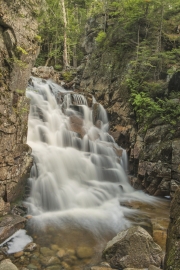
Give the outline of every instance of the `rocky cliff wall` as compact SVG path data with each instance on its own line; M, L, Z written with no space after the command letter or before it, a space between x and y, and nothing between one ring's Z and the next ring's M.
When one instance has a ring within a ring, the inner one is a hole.
M129 157L129 170L131 175L130 180L133 186L138 189L143 189L151 195L162 196L170 195L173 196L176 189L179 184L180 178L179 162L180 144L180 125L177 124L173 131L171 124L158 118L154 119L146 128L138 124L136 116L129 101L130 97L130 92L126 80L126 75L131 69L131 61L135 59L136 51L136 46L130 43L130 46L123 47L125 35L118 22L113 23L111 19L106 21L106 37L99 45L96 38L99 32L105 28L103 15L94 19L90 19L86 26L86 33L83 44L86 55L82 64L78 69L78 75L76 79L77 86L84 92L92 93L96 98L100 102L104 105L107 110L109 119L111 124L110 131L118 144L127 149ZM161 81L165 89L168 93L168 87L167 77L163 77ZM180 102L178 98L171 102ZM140 36L144 35L142 27L142 32ZM108 46L105 45L108 41Z
M30 155L31 150L27 144L26 146L27 134L27 122L28 118L29 102L25 95L25 91L30 73L32 67L39 51L37 31L37 25L36 16L39 10L40 0L23 1L19 0L12 1L8 0L0 0L0 215L9 211L10 207L10 202L14 201L20 193L27 173L32 163L32 159Z
M171 203L170 216L170 222L168 230L168 234L166 246L168 248L166 249L167 253L165 259L165 270L171 270L171 269L175 270L179 270L180 266L180 256L179 252L180 246L180 219L179 215L180 211L180 189L179 187L176 191L174 198Z

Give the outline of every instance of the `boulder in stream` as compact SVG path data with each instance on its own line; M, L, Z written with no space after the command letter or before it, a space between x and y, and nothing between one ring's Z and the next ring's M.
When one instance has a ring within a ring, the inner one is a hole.
M148 268L151 264L158 267L161 265L162 257L162 250L160 246L155 243L149 233L140 226L135 226L121 232L115 237L110 241L108 242L106 247L103 253L103 259L109 262L111 267L116 269L135 268L139 269Z
M18 268L12 263L10 259L5 259L7 260L3 260L0 264L0 270L18 270Z

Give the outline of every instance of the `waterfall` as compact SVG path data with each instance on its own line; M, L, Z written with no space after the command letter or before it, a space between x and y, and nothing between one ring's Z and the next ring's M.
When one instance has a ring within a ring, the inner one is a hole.
M26 202L29 214L33 216L30 222L35 224L40 227L51 224L55 224L62 227L71 224L72 226L85 228L97 233L103 230L116 232L129 226L130 223L125 216L131 214L134 210L123 207L120 202L126 200L135 200L146 197L141 192L135 191L130 185L125 171L127 171L127 159L125 151L115 143L114 139L108 134L108 119L105 109L92 98L92 106L88 107L86 98L82 95L74 92L65 90L51 81L47 81L32 77L31 82L27 89L27 96L31 101L28 129L28 143L32 149L32 153L34 162L28 182L31 188L31 192Z

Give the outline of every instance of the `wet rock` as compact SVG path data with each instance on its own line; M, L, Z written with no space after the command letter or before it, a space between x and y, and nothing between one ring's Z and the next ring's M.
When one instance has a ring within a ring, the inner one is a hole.
M10 216L3 217L0 222L0 243L2 243L4 241L16 232L17 230L22 229L23 229L25 225L26 219L20 216L12 215L8 215Z
M142 269L141 267L141 269L137 268L126 268L122 270L150 270L146 268L144 268Z
M113 270L113 268L104 266L94 266L89 269L93 270Z
M40 253L44 256L53 256L55 252L50 249L46 247L41 247L40 249Z
M40 254L38 253L34 253L31 257L31 263L33 264L37 264L39 261Z
M61 258L59 259L63 258L66 254L66 253L64 249L59 249L57 253L55 254L59 257L57 258Z
M37 244L35 243L29 243L24 249L24 251L31 252L35 250L37 248Z
M70 267L66 262L62 262L62 269L70 270L71 269L71 265Z
M30 270L37 270L38 268L39 267L33 264L30 264L26 267Z
M17 258L21 257L24 253L23 251L19 251L19 252L14 253L14 257Z
M7 259L2 261L1 260L0 266L0 270L18 270L18 268L10 261L12 260Z
M55 266L50 266L45 269L50 270L61 270L62 269L63 270L64 268L62 266L58 265L53 265Z
M123 268L121 269L128 268L148 268L151 264L157 266L161 266L162 255L162 251L160 247L155 243L150 235L141 227L137 226L121 232L115 237L110 241L108 243L103 253L103 259L106 259L110 264L112 268Z
M167 232L164 230L154 230L153 233L153 238L156 243L161 246L164 251L166 248L166 246Z
M67 255L72 256L76 254L74 253L76 253L74 249L67 249L66 251Z
M53 251L58 251L60 249L58 245L53 244L52 243L51 248Z
M93 256L93 249L89 247L78 247L76 251L77 257L81 259L90 258Z
M79 135L83 138L85 134L85 131L83 127L83 120L77 116L73 115L72 117L71 115L69 121L70 125L70 129L75 132L79 134L81 134Z
M60 262L58 258L54 256L45 256L47 257L43 256L40 256L40 260L41 264L45 266L58 265L60 264Z

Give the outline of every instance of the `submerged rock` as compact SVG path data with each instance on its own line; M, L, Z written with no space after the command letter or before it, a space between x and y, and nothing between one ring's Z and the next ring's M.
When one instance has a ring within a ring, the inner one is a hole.
M77 253L77 257L81 259L90 258L93 256L93 249L89 247L79 247L76 252Z
M147 268L151 265L154 265L158 267L161 265L162 257L162 251L159 245L156 244L146 230L145 230L139 226L136 226L121 232L115 237L110 241L108 243L103 253L103 259L106 259L110 263L111 267L123 269L126 268Z
M0 264L0 270L18 270L18 268L12 263L10 259L5 259L7 260L3 260Z

